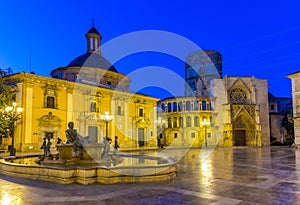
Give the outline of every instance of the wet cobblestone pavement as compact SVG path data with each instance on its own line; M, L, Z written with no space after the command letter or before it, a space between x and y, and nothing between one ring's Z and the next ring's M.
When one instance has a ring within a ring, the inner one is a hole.
M64 204L96 204L111 205L120 204L125 205L170 204L174 205L179 204L220 204L224 205L229 204L300 204L300 151L293 148L283 147L274 147L254 148L238 147L236 148L198 149L191 149L179 162L177 168L177 176L174 180L164 182L120 184L104 185L100 184L84 185L77 184L63 185L47 182L7 176L0 173L0 204L53 204L57 205ZM175 153L181 153L180 149L171 151Z

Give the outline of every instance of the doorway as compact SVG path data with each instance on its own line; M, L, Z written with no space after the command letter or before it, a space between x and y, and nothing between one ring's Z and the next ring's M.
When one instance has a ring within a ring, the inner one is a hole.
M98 139L97 141L98 135L98 127L96 126L89 126L88 129L88 134L90 141L90 143L95 144L93 143L97 143Z
M234 146L246 146L246 130L235 130L234 133Z
M144 128L138 128L138 141L139 147L143 147L144 145Z

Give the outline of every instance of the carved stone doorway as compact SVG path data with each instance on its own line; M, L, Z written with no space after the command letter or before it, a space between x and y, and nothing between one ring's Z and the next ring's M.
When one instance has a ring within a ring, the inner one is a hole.
M39 128L38 132L39 134L38 143L38 147L41 147L42 143L43 145L43 140L45 136L50 134L52 136L51 141L52 145L51 146L52 149L57 149L55 148L57 141L57 139L60 138L61 119L56 116L51 113L53 112L49 112L48 115L45 115L38 119L37 119L39 122Z
M235 130L234 133L234 146L246 146L246 130Z
M246 121L244 117L242 116L239 117L233 124L233 146L246 146L247 144L247 140L246 136L247 132L247 128L246 123L243 123Z

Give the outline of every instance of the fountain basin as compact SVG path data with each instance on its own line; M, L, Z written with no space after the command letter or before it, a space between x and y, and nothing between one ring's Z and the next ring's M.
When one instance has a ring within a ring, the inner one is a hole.
M157 157L157 161L161 162L154 165L120 165L111 167L99 165L82 165L66 166L46 165L18 164L12 159L0 159L0 167L1 173L12 176L28 178L38 180L50 181L62 184L73 184L71 183L88 184L98 183L105 184L124 183L147 182L153 182L169 180L176 177L176 165L174 161L167 158ZM156 158L152 156L132 156L119 154L118 157L131 158L137 158L142 161Z

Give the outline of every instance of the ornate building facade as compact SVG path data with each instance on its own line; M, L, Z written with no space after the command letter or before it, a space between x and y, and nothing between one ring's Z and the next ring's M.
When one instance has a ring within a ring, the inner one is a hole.
M3 79L8 83L12 83L17 86L17 92L16 101L24 110L22 117L18 122L15 135L15 146L18 151L40 150L41 145L46 134L51 133L53 136L52 143L54 147L59 138L66 140L65 132L68 122L73 121L79 134L83 136L89 136L92 143L101 143L107 132L109 137L118 136L119 144L123 148L155 147L157 143L155 122L156 118L156 113L155 109L158 99L152 97L129 92L128 90L130 79L126 76L118 72L101 54L101 41L102 37L94 26L86 33L87 45L87 52L76 58L67 66L54 69L51 73L52 78L26 73L19 73L7 76ZM107 112L113 116L113 120L108 123L108 128L106 131L106 123L99 117Z
M260 80L253 76L251 77L233 77L225 76L224 78L215 80L216 81L221 81L224 86L225 96L225 104L218 103L218 106L221 106L224 113L224 120L222 137L219 140L219 145L228 146L265 146L270 144L269 116L268 91L268 85L266 80ZM216 96L216 101L218 101L218 96Z
M266 80L260 80L254 77L232 77L226 76L222 79L215 79L211 81L210 89L211 97L182 97L168 98L158 102L159 111L157 116L162 119L163 125L158 125L158 131L165 140L166 145L173 145L178 146L187 145L196 147L211 146L265 146L270 144L269 131L269 119L268 88Z
M269 114L268 91L267 81L258 79L254 77L238 77L228 76L222 77L222 61L221 54L215 50L203 50L191 53L186 57L185 73L185 97L179 97L169 98L159 101L158 106L160 110L157 115L162 119L164 126L158 125L159 139L163 138L166 145L170 145L180 146L185 145L197 147L206 146L261 146L270 144Z
M158 130L159 134L158 135L159 139L163 139L164 145L169 146L171 145L176 146L190 146L197 147L216 145L216 139L212 136L211 131L211 126L208 126L208 124L211 120L213 112L211 104L211 98L205 97L176 97L172 98L168 98L158 102L159 111L158 114Z

